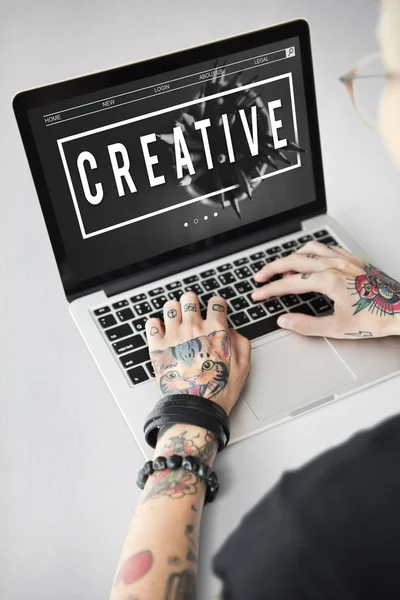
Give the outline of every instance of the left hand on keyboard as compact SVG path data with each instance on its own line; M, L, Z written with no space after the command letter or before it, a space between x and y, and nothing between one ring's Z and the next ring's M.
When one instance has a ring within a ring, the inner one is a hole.
M312 240L296 252L287 257L279 259L264 266L254 277L257 282L265 282L275 275L286 274L282 279L269 283L253 292L253 300L264 300L285 294L300 294L310 292L318 292L327 296L334 301L334 314L326 317L315 317L293 313L281 316L278 320L278 325L307 336L324 336L335 338L352 339L400 335L400 284L383 272L341 248L327 246Z

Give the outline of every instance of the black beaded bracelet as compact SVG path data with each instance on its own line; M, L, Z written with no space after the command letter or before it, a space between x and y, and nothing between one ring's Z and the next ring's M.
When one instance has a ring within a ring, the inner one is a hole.
M183 456L174 454L168 457L159 456L153 461L147 461L142 469L138 472L137 485L142 491L150 475L157 471L162 471L166 469L176 470L181 468L194 473L203 481L207 484L205 503L213 502L219 490L219 485L216 473L207 465L200 462L194 455L187 455Z

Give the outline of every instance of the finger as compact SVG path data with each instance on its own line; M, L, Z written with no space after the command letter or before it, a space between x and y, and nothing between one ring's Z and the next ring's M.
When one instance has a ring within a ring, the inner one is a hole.
M186 292L181 296L180 300L182 316L182 323L201 323L202 319L200 312L199 300L197 295L193 292Z
M279 317L277 323L281 328L295 332L305 336L335 337L334 331L335 331L335 316L321 317L313 317L301 314L291 313L282 315Z
M321 271L328 268L329 264L325 258L321 258L314 254L293 253L287 257L279 259L265 265L253 278L258 282L263 282L275 275L293 271L297 273L314 272Z
M164 325L160 319L156 318L149 318L146 322L145 327L146 335L150 351L159 347L165 335L165 329Z
M331 247L321 243L314 240L309 242L308 242L294 253L299 254L314 254L319 257L331 257L335 254Z
M167 333L176 330L180 325L182 321L181 306L179 301L174 300L170 300L165 303L163 309L165 328Z
M219 296L215 296L209 299L207 310L207 321L213 324L217 324L221 327L227 330L228 329L227 316L227 303L225 299Z
M325 273L304 273L302 274L298 274L277 280L253 291L252 298L257 301L266 300L264 299L287 294L296 294L310 292L318 292L326 295L330 290L329 280Z

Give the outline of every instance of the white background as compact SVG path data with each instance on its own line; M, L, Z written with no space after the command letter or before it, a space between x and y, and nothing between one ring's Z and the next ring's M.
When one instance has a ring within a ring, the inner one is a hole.
M0 389L1 409L0 432L1 455L0 508L0 597L9 600L36 598L43 600L98 600L107 598L123 540L138 497L134 481L143 458L70 318L37 199L11 108L12 96L20 90L138 60L300 16L310 19L329 210L366 247L379 264L398 279L400 275L398 239L400 216L400 175L384 153L379 138L358 121L338 77L360 56L375 49L374 25L379 7L371 0L284 0L203 0L147 0L143 2L87 0L14 0L0 6L0 180L1 356ZM210 573L210 557L244 514L276 481L284 470L294 468L362 428L398 411L400 382L397 378L235 445L217 460L223 489L215 504L205 510L199 579L200 599L207 598L219 588Z

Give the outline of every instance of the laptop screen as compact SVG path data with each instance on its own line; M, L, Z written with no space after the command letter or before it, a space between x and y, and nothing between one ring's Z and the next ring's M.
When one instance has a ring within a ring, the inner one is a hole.
M145 269L154 259L179 248L194 252L198 243L227 232L239 235L247 226L283 213L316 201L316 194L299 38L292 37L285 40L238 51L209 60L170 70L167 62L163 72L102 89L29 110L28 117L64 250L67 278L75 284L135 264Z

